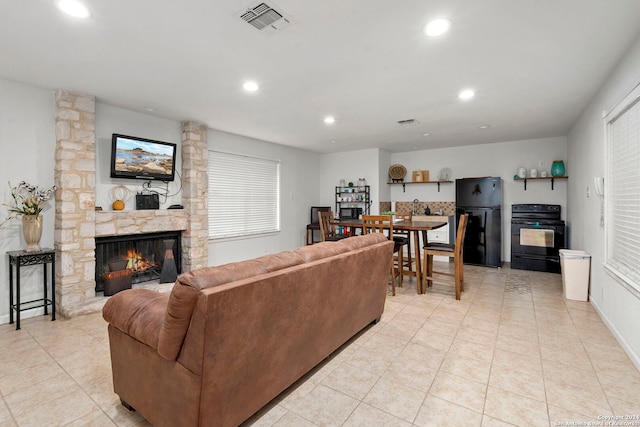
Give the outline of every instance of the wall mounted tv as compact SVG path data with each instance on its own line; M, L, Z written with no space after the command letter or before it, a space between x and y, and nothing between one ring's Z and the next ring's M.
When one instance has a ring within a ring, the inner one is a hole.
M110 177L115 178L123 178L152 180L173 181L175 176L176 144L117 134L113 134L112 139L111 172Z

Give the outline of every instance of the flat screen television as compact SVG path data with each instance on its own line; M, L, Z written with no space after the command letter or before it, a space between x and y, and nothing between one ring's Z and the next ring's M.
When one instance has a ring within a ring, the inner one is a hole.
M112 139L111 172L110 177L115 178L122 178L169 181L173 181L175 177L176 149L176 144L137 137L118 134L113 134Z

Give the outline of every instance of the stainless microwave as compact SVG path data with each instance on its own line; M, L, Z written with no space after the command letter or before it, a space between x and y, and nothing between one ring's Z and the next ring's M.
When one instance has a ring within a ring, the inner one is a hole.
M344 208L340 208L340 219L359 219L362 214L363 210L361 207L346 207Z

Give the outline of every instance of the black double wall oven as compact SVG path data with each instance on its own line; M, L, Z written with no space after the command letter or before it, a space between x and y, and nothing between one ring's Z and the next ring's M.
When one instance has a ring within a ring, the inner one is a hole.
M560 273L560 265L559 250L566 247L565 223L561 218L561 205L533 204L513 204L512 208L511 231L511 268Z

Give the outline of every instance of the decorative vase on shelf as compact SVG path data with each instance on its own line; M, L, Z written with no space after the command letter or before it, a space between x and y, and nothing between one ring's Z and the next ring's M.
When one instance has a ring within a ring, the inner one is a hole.
M554 177L560 177L565 175L565 169L564 162L561 160L554 160L551 167L551 175Z
M28 252L35 252L41 250L39 243L41 239L42 233L42 227L43 219L42 215L22 215L23 232L23 236L25 241L27 245L25 249Z

